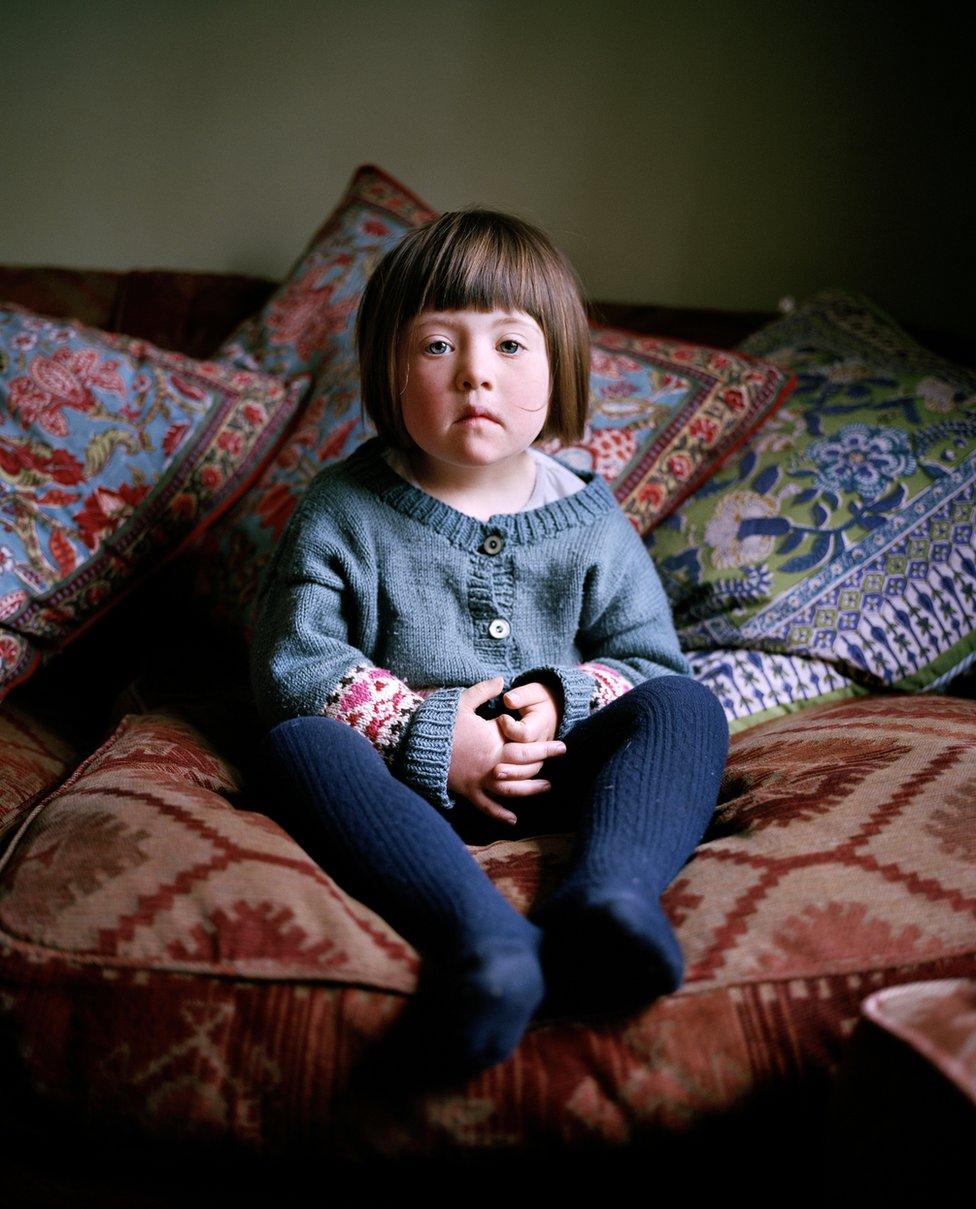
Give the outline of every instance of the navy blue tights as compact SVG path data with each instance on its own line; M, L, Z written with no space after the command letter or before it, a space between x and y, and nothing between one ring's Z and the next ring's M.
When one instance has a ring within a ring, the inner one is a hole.
M260 753L277 818L310 856L352 895L376 911L422 954L421 993L403 1023L403 1053L413 1052L427 1072L462 1078L508 1057L533 1016L628 1011L679 987L683 977L682 953L659 900L702 837L713 814L727 751L728 729L720 704L710 691L689 678L669 675L646 681L574 726L565 738L567 752L547 762L542 773L553 785L549 794L508 800L520 818L517 828L492 820L464 801L446 816L394 776L369 742L347 724L314 715L289 719L264 736ZM568 872L556 892L525 919L497 891L464 844L572 829L576 833Z

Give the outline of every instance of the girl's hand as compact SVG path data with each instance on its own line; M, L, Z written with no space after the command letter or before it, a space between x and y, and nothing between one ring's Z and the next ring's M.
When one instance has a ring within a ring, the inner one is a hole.
M505 705L520 712L521 718L515 719L508 715L501 715L498 720L504 736L511 741L521 743L553 740L560 726L560 706L556 693L545 684L537 681L527 683L511 690L502 697Z
M554 741L507 741L499 726L500 718L485 720L475 712L479 706L497 696L504 682L502 676L470 686L461 694L453 739L448 788L470 800L478 809L498 820L514 824L518 817L490 795L510 797L529 796L547 791L551 787L547 781L535 778L545 760L565 753L565 744Z

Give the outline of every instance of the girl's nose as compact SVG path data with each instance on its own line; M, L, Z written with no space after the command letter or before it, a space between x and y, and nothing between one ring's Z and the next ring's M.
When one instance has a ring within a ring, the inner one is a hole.
M461 354L458 360L457 378L459 387L465 390L474 390L492 387L492 379L488 352L476 344L470 344Z

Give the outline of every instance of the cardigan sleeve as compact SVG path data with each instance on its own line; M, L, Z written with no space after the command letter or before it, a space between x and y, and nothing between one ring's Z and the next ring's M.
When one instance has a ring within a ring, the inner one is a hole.
M648 551L622 511L615 514L612 528L601 548L601 559L588 569L581 607L581 621L575 644L585 657L582 663L570 666L542 665L520 674L513 682L513 686L542 678L562 691L562 714L557 738L563 738L577 722L645 680L667 674L690 675L691 669L680 648L668 601Z
M262 580L255 605L255 621L250 657L250 673L255 702L263 721L270 726L295 716L322 715L347 723L367 738L393 771L425 797L445 809L454 805L446 789L458 703L462 688L413 689L388 669L378 667L350 641L346 613L353 590L348 562L338 551L323 548L309 522L296 513L281 539Z

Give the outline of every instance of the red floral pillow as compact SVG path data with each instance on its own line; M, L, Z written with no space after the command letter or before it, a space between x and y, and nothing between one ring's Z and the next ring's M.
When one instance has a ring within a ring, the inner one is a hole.
M219 528L208 534L201 557L198 590L213 601L217 613L250 629L250 608L263 567L300 496L323 464L344 457L373 432L362 419L353 324L362 291L376 263L407 231L435 217L435 212L384 171L369 164L358 169L339 205L312 240L287 279L258 315L244 323L216 354L239 366L285 376L309 372L315 380L297 425L256 486ZM644 535L715 470L724 458L781 403L793 383L788 373L744 355L594 325L591 382L591 417L582 441L568 447L551 442L543 447L571 467L593 469L606 476L637 529Z
M158 566L187 545L250 486L296 407L308 379L297 379L290 387L271 377L161 350L145 342L8 306L0 309L0 699Z
M728 455L785 400L795 382L787 373L742 354L594 325L591 330L592 341L589 419L581 441L565 447L554 441L540 446L572 468L594 470L607 479L638 532L645 536L715 471Z

